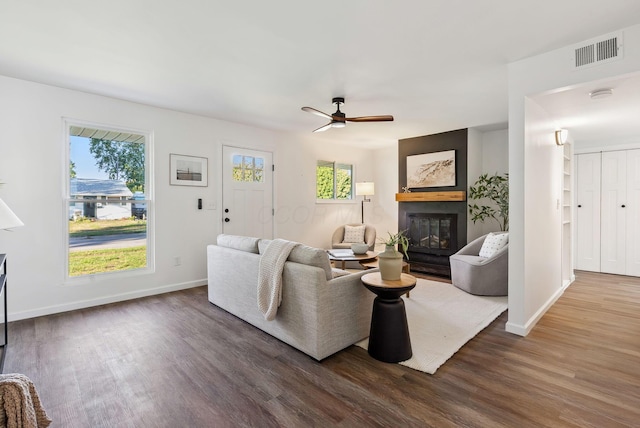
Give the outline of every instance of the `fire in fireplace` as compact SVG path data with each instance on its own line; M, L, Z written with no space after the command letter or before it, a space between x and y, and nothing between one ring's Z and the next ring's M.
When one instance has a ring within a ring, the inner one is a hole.
M412 213L407 215L408 235L410 247L408 251L429 254L445 256L454 254L457 250L457 237L456 232L457 218L457 214L453 213Z

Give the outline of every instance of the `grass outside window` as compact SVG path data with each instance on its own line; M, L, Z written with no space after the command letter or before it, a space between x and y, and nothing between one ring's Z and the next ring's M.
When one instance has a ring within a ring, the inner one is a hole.
M146 254L147 246L132 247L112 249L80 251L69 253L69 275L74 276L87 275L106 272L111 272L143 268L147 266Z

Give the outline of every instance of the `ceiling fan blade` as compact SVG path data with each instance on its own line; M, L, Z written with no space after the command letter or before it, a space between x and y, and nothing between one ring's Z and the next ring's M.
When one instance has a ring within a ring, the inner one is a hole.
M365 116L359 117L347 118L343 119L346 121L353 122L372 122L389 121L393 121L394 119L392 115L382 115L378 116Z
M331 115L325 113L313 108L309 107L302 107L302 110L316 115L321 116L327 119L331 119L332 118Z
M325 131L330 128L332 127L332 122L329 123L313 131L314 132L321 132Z

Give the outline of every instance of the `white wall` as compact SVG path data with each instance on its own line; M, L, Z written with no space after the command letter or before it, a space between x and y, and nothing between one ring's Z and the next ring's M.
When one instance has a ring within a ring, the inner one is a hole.
M197 198L209 199L216 198L219 191L214 182L207 188L169 186L168 168L170 152L207 157L214 165L218 153L215 146L223 139L258 141L273 145L277 134L209 119L4 77L0 77L0 113L3 121L0 166L3 181L7 183L0 191L1 195L26 225L10 233L0 232L0 251L8 253L10 267L8 312L12 320L203 284L206 276L205 247L217 235L219 224L217 211L197 210ZM65 285L65 220L67 212L62 197L66 169L62 159L68 143L63 137L63 117L153 132L155 167L153 173L155 177L155 273L136 276L123 281L121 275L103 275ZM173 260L177 256L181 257L182 265L175 268Z
M467 200L469 189L477 179L484 172L482 163L483 159L483 149L484 149L482 133L473 129L468 129L467 150ZM485 227L485 222L478 222L474 223L468 215L467 220L467 243L482 235L483 227ZM468 200L469 203L474 201Z
M499 174L505 174L508 170L508 133L507 129L501 130L484 132L480 132L474 129L469 129L468 170L468 183L469 187L473 185L480 175L486 173L490 175ZM489 219L483 222L474 223L468 218L467 240L468 242L482 235L501 230L499 225L494 219Z
M0 231L0 251L8 254L10 267L8 312L11 320L31 317L205 284L206 272L205 247L214 241L221 228L220 198L221 168L221 148L223 144L251 147L274 152L276 192L275 199L276 216L275 235L322 247L327 246L337 224L360 221L360 200L351 203L327 205L315 204L315 166L318 159L333 160L355 164L356 179L376 180L373 151L314 142L310 136L293 136L217 120L34 83L0 76L0 116L2 120L2 135L0 139L0 181L7 182L0 190L0 195L26 224L12 232ZM64 225L66 213L62 197L66 169L63 159L67 144L63 137L63 117L115 126L151 131L154 139L155 231L155 273L123 278L121 274L95 277L73 285L65 284L65 236ZM169 153L209 157L210 184L207 188L169 186ZM218 201L217 210L197 210L197 198ZM372 216L368 204L365 215L368 222L382 216ZM180 256L183 264L175 268L173 260ZM382 200L375 196L374 203L380 205ZM397 168L397 159L390 162Z
M374 152L336 143L332 144L322 141L313 140L312 136L282 134L275 158L276 167L275 182L277 197L276 202L275 233L276 237L303 242L308 245L324 248L330 248L331 237L337 226L349 223L361 223L361 196L352 201L336 203L316 203L315 194L317 160L335 161L354 165L355 181L374 181L376 195L371 196L372 202L365 203L365 223L371 224L377 227L378 219L374 211L382 199L381 186L376 177L373 162Z
M562 260L558 256L561 244L561 239L547 239L546 230L534 226L554 227L559 220L556 211L550 208L545 201L554 199L554 195L559 187L552 187L550 176L557 176L554 162L550 162L549 149L546 145L546 137L542 138L540 132L548 133L549 144L553 144L553 136L544 113L527 99L538 94L584 83L631 73L640 69L640 25L624 29L625 54L622 60L574 71L570 67L573 46L570 46L510 64L509 69L509 151L510 207L509 290L509 319L506 330L525 336L560 294L556 292L561 286L561 275L551 277L546 271L559 269ZM541 193L548 190L547 198Z
M483 149L482 160L482 171L492 175L497 173L500 174L504 174L508 172L509 162L508 130L506 129L501 130L491 131L482 133L482 145Z
M388 232L394 233L398 232L398 203L395 199L395 194L399 192L398 146L397 144L391 147L382 149L375 150L372 165L374 169L376 188L376 196L373 200L373 215L379 237L387 237ZM383 243L378 246L383 248Z

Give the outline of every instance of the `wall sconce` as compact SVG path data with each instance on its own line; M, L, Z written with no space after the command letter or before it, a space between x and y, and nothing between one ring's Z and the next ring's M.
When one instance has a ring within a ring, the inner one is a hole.
M568 136L568 131L565 129L555 130L555 140L557 145L560 146L564 145L566 143Z
M361 211L362 215L361 220L362 224L364 224L364 202L369 202L372 200L366 197L371 196L375 194L374 189L374 182L360 182L356 184L356 196L364 196L364 197L361 203Z

